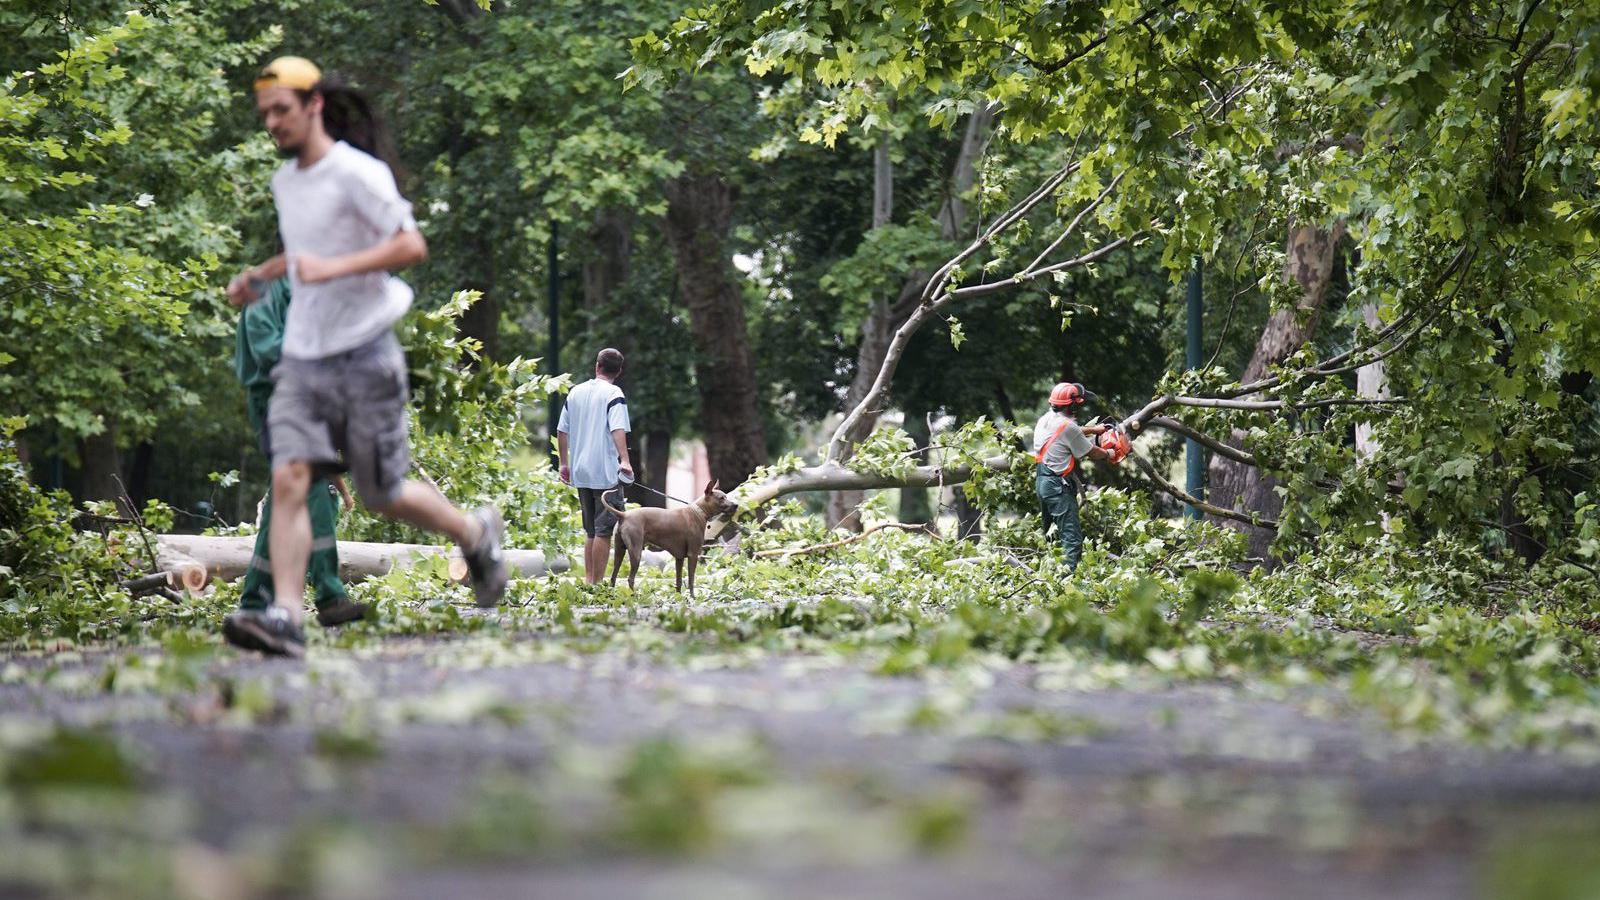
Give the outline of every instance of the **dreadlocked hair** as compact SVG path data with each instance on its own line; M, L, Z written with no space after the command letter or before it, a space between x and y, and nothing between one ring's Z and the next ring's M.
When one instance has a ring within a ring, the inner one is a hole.
M403 173L398 163L394 140L386 125L374 110L368 98L339 74L325 73L322 78L312 89L297 92L303 100L309 100L312 95L322 95L324 102L322 117L325 130L336 141L340 140L386 163L399 179Z

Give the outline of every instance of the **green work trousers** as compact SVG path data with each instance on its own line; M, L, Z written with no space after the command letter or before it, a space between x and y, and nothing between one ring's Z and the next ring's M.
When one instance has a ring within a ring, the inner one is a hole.
M1081 558L1083 539L1079 518L1079 506L1077 489L1073 481L1065 478L1041 465L1036 468L1036 492L1041 502L1044 528L1047 535L1052 524L1056 529L1056 537L1064 551L1066 561L1070 569L1075 570Z
M326 479L314 479L311 484L307 500L312 532L311 553L307 570L307 578L314 590L316 606L321 608L342 600L347 595L340 579L336 539L336 524L340 500ZM272 511L272 498L269 490L250 566L245 576L240 599L241 608L263 610L272 604L274 596L269 549L269 536Z

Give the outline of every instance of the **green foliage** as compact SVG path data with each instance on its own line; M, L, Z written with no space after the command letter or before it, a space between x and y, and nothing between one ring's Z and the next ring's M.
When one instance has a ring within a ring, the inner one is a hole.
M932 271L955 251L949 242L941 240L931 222L912 225L887 225L868 230L852 255L835 263L820 281L820 287L840 300L835 331L859 339L859 332L874 300L883 299L892 302L900 290L908 272L916 270Z
M74 508L66 494L42 492L29 481L15 454L14 435L23 422L14 418L0 423L0 613L0 641L61 636L73 641L122 633L125 619L133 617L138 606L115 582L142 550L136 536L124 530L105 535L73 529Z
M237 102L220 66L240 56L260 53L262 41L230 42L221 36L221 11L198 11L180 2L149 16L133 13L115 25L89 16L90 32L74 34L52 62L1 54L0 125L0 250L6 259L0 288L0 393L14 409L27 410L40 442L56 441L64 457L75 458L75 441L111 430L125 441L147 438L167 415L193 414L211 378L205 368L223 352L233 319L209 283L224 259L238 251L237 233L226 223L239 203L261 201L261 185L245 193L238 184L265 177L263 153L218 142L214 129L218 112Z
M624 840L650 852L678 854L706 849L715 835L714 802L725 789L758 785L768 778L760 760L736 747L719 754L709 753L710 747L687 748L671 738L642 743L631 755L617 777L617 793L622 801L618 831Z

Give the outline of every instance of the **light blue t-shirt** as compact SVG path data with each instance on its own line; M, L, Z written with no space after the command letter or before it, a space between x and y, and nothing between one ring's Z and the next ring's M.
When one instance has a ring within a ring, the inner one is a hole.
M620 429L625 432L631 431L625 396L617 385L596 378L579 384L569 394L561 413L557 431L568 435L571 484L576 487L596 489L610 489L618 484L620 460L610 432Z

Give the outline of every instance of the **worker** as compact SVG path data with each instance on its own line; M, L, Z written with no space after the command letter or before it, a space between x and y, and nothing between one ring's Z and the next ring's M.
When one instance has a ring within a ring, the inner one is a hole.
M1079 425L1072 409L1095 397L1079 383L1063 382L1054 386L1049 397L1050 410L1039 419L1034 430L1033 449L1036 463L1035 488L1040 500L1046 535L1054 524L1057 538L1062 547L1069 570L1075 570L1081 558L1083 539L1079 516L1080 468L1084 459L1103 459L1115 464L1125 458L1130 448L1125 432L1110 425Z

